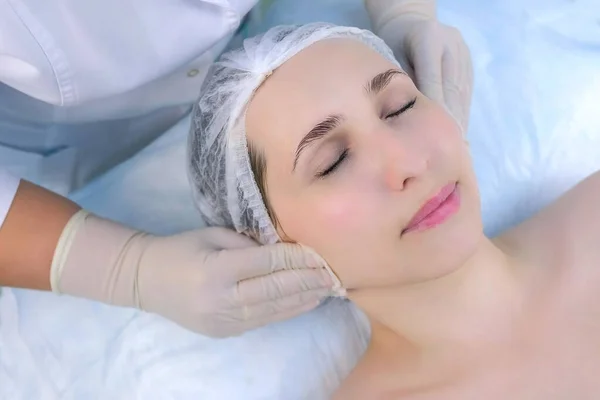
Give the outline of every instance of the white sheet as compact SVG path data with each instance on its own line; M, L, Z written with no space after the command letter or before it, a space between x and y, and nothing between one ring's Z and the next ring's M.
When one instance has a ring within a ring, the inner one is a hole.
M246 399L325 399L358 358L369 333L362 316L342 301L333 301L310 314L236 338L219 341L193 335L158 317L45 293L4 289L0 302L0 399ZM600 3L595 0L500 0L483 2L476 0L438 0L441 19L460 27L470 46L475 66L475 87L469 136L482 195L484 221L488 234L493 234L521 220L600 167ZM202 225L190 201L183 164L188 120L184 120L135 158L118 167L73 197L95 212L156 232L169 233ZM313 7L314 1L283 0L263 22L304 22L317 19L362 24L366 19L357 5L360 1L320 1L320 11ZM330 17L334 11L342 17Z

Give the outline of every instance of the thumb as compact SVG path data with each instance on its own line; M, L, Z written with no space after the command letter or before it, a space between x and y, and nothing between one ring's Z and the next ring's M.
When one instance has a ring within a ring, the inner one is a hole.
M412 61L414 68L414 72L416 79L416 86L423 94L432 100L440 104L444 103L444 97L442 85L442 55L438 46L433 45L430 47L424 47L412 52L414 56Z
M452 116L464 132L464 126L463 97L460 90L459 83L457 80L457 68L455 61L451 54L445 53L442 59L443 81L443 88L442 86L444 100L443 105L448 113Z
M468 126L469 114L472 92L473 79L472 64L468 50L462 43L457 43L452 51L448 50L444 53L443 60L443 88L445 101L448 107L463 129L465 133Z

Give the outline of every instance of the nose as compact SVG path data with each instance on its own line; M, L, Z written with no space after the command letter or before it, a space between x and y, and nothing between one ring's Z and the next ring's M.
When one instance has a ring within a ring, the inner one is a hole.
M399 137L398 133L392 133L384 142L382 162L383 166L383 179L386 187L393 191L403 191L408 187L428 170L430 160L428 152L420 144L408 137Z

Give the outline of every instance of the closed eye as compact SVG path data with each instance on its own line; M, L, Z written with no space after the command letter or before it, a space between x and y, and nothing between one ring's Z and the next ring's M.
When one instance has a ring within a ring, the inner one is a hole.
M388 119L396 117L402 114L413 107L415 105L416 101L416 97L403 106L400 109L385 116L385 119Z
M316 173L318 178L323 178L332 173L345 161L348 155L349 151L350 150L346 149L340 155L336 161L324 170L320 172Z
M345 149L340 155L337 160L325 169L317 173L316 176L319 178L323 178L331 174L336 171L341 164L346 160L349 154L349 149ZM416 97L410 101L403 106L399 109L385 116L385 119L389 119L394 118L402 114L410 109L414 107L417 97Z

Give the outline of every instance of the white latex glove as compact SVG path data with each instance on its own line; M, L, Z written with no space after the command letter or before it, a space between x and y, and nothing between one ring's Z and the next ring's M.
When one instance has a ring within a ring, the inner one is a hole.
M51 280L53 291L122 306L138 308L161 315L193 331L215 337L236 335L268 323L293 317L316 307L322 299L333 293L335 276L331 274L322 258L309 249L293 244L283 244L260 246L250 238L222 228L209 228L166 237L148 235L80 211L67 224L59 242L52 265Z
M388 44L401 64L413 78L420 91L429 98L445 106L461 125L465 133L468 128L473 82L473 68L469 50L460 32L456 29L438 22L435 9L435 0L364 0L371 17L374 32Z

